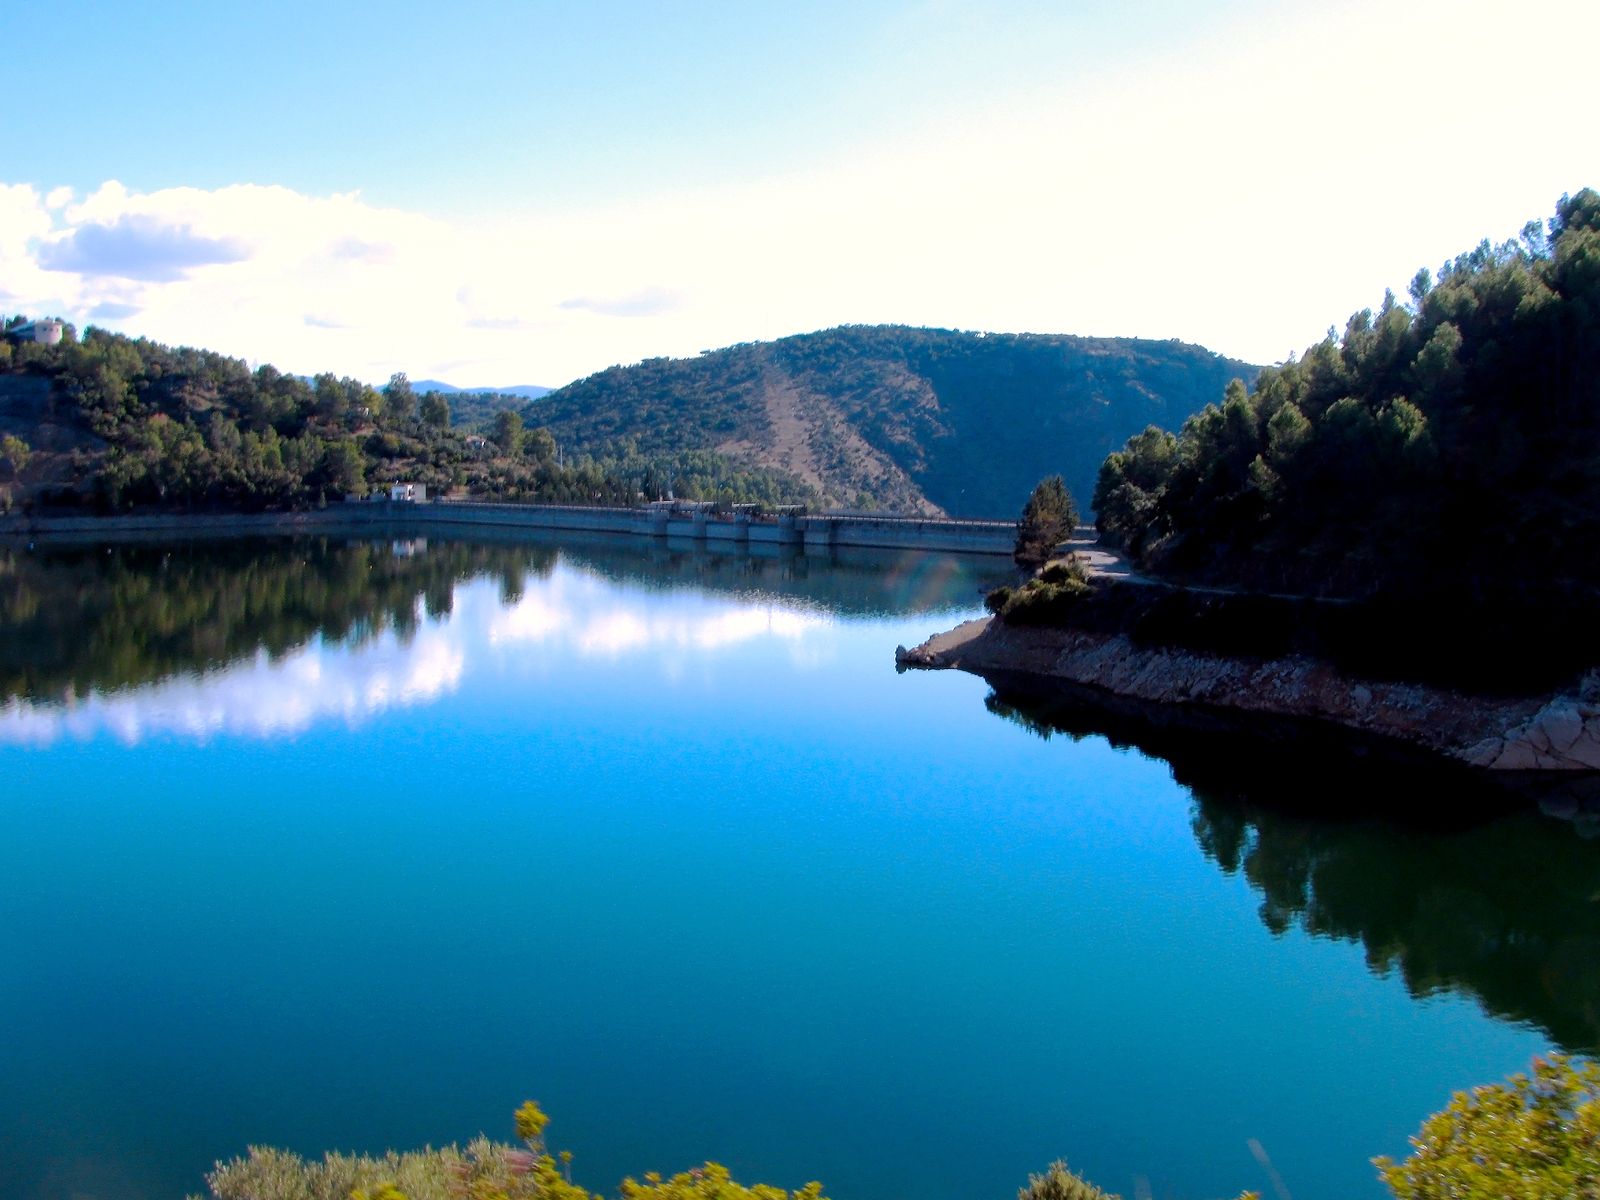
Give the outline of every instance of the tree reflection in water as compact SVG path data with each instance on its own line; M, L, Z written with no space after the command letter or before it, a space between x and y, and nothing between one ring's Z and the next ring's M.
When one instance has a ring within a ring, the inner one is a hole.
M513 605L533 581L550 577L558 561L614 582L652 591L681 589L850 617L977 608L985 591L1016 578L1010 559L902 551L840 550L816 559L790 547L763 547L765 554L665 539L619 537L579 543L547 531L473 528L439 538L344 536L219 538L205 541L130 541L112 544L0 542L0 707L8 701L53 702L150 684L182 674L212 671L263 653L275 660L316 639L356 647L390 631L408 643L423 620L450 614L456 586L482 576L497 579L502 605Z
M988 700L990 710L1043 736L1103 736L1165 760L1193 797L1192 827L1201 851L1227 874L1241 874L1260 897L1260 919L1276 935L1296 926L1314 936L1359 942L1374 973L1397 973L1415 998L1446 991L1471 996L1492 1017L1536 1026L1567 1051L1593 1053L1600 1048L1600 836L1600 810L1593 782L1534 778L1503 781L1416 760L1397 748L1348 741L1322 730L1279 724L1248 731L1205 717L1112 704L1082 691L1032 695L1019 681L1000 679Z

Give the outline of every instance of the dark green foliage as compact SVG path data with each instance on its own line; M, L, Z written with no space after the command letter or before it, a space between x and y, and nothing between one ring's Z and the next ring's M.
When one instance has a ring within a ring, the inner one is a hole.
M73 482L7 489L7 497L35 507L73 505L111 512L147 506L189 510L253 510L312 506L401 480L424 483L434 495L458 492L503 500L624 504L666 493L768 502L806 502L813 494L800 481L777 472L741 467L715 453L645 455L625 446L606 459L560 457L548 429L523 430L519 413L499 407L495 443L451 427L451 406L438 391L418 397L404 374L395 374L381 392L356 380L321 374L310 381L199 350L175 348L90 328L83 339L49 347L26 342L0 371L0 434L33 444L40 476Z
M1034 581L1016 590L998 614L1008 623L1023 626L1053 626L1067 624L1090 589L1087 584L1074 581L1063 584L1050 584Z
M1059 544L1071 537L1079 519L1077 506L1060 475L1053 475L1039 482L1032 491L1020 515L1014 558L1020 565L1037 565L1044 562Z
M1600 195L1588 190L1562 200L1546 229L1533 222L1518 241L1481 246L1415 281L1409 306L1388 295L1378 312L1363 311L1296 361L1262 371L1251 390L1231 384L1222 401L1187 419L1176 437L1148 429L1103 463L1094 496L1102 534L1151 571L1225 586L1340 597L1380 597L1416 614L1467 614L1488 633L1520 629L1536 650L1588 640L1600 585Z
M520 412L528 403L527 398L516 394L492 392L448 392L444 394L449 406L451 425L469 431L487 434L493 427L498 414L502 412Z
M502 410L495 415L492 439L504 454L513 458L521 456L525 435L523 418L516 411Z
M1065 558L1052 561L1041 569L1038 575L1039 582L1052 585L1086 585L1088 581L1087 573L1075 556L1070 555Z
M427 392L421 398L419 408L420 419L423 424L438 430L449 429L451 422L451 408L448 400L443 394L436 392Z
M1131 535L1150 520L1155 503L1162 494L1177 451L1177 437L1152 425L1129 441L1125 449L1111 454L1101 466L1092 500L1099 530L1105 539L1115 545L1126 545Z
M996 589L985 598L985 607L1010 625L1057 625L1071 622L1080 608L1095 592L1082 565L1073 556L1049 564L1034 578L1016 588L1003 587Z
M1015 513L1037 479L1059 470L1078 495L1087 495L1100 462L1132 433L1153 422L1176 425L1237 374L1252 378L1256 369L1184 343L1042 335L990 335L931 329L853 326L713 351L685 360L656 359L604 371L549 394L523 410L527 420L547 425L568 448L605 456L627 442L644 455L718 448L744 462L795 470L807 464L827 501L859 508L864 497L884 508L914 511L930 502L952 515L993 517Z
M388 383L383 389L384 407L392 421L410 421L415 419L417 398L406 374L402 372L392 375Z

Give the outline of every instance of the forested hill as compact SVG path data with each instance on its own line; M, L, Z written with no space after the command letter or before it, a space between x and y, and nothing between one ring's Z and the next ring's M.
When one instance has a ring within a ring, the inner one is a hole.
M648 455L710 449L747 464L790 472L815 488L830 504L973 516L1014 517L1039 477L1060 471L1081 501L1087 501L1104 457L1150 423L1173 428L1220 395L1231 378L1254 379L1259 369L1177 341L973 333L892 326L849 326L762 343L742 344L687 359L657 359L609 369L553 392L523 410L528 424L545 426L570 451L604 457L632 451Z
M1517 240L1481 244L1433 272L1418 271L1406 303L1389 294L1376 313L1366 309L1299 359L1263 371L1252 390L1236 386L1172 434L1148 429L1107 461L1094 500L1103 536L1124 547L1147 571L1234 588L1315 594L1382 605L1389 618L1372 636L1394 646L1433 644L1439 664L1453 667L1495 661L1499 680L1526 679L1534 663L1558 680L1600 662L1600 362L1600 193L1586 189L1561 199L1551 220L1529 222Z
M1378 311L1364 310L1298 360L1262 372L1253 390L1235 387L1172 434L1147 430L1107 461L1095 500L1102 531L1154 570L1249 586L1349 596L1448 578L1467 595L1495 582L1547 592L1558 583L1600 587L1600 193L1587 189L1562 198L1552 221L1530 221L1517 240L1480 246L1413 280L1408 304L1389 294Z
M29 323L21 314L0 322L11 336L0 337L0 512L77 508L108 512L151 506L188 511L310 507L402 480L425 484L430 491L506 500L569 503L630 503L674 490L682 497L775 503L813 502L816 495L793 477L743 467L723 456L696 450L645 457L636 453L600 458L564 451L545 429L527 427L499 394L420 392L400 373L383 389L324 373L308 379L190 347L171 347L90 327L80 339L68 323L58 344L40 344L11 332Z

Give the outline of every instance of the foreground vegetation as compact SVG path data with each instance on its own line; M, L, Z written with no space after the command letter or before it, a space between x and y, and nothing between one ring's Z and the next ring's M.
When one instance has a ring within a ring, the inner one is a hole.
M1600 1067L1554 1055L1548 1060L1535 1060L1531 1074L1514 1076L1507 1082L1457 1094L1446 1109L1429 1118L1412 1141L1413 1154L1401 1163L1377 1158L1380 1176L1400 1200L1600 1200Z
M1558 1055L1534 1062L1531 1073L1455 1095L1448 1107L1427 1120L1412 1141L1413 1152L1406 1160L1374 1159L1380 1178L1398 1200L1600 1200L1600 1065ZM549 1118L530 1100L514 1116L521 1148L477 1138L466 1147L372 1156L330 1154L315 1163L272 1148L251 1148L247 1156L219 1164L207 1178L213 1200L601 1200L571 1182L571 1153L550 1154L543 1135ZM654 1173L621 1182L621 1200L827 1200L815 1181L793 1192L770 1185L742 1186L720 1164L710 1163L667 1178ZM1076 1175L1060 1160L1019 1190L1018 1200L1119 1200ZM1255 1200L1256 1193L1245 1192L1239 1200Z
M171 347L90 327L80 340L69 325L64 341L54 346L0 339L0 506L85 507L108 513L138 506L233 510L308 507L400 481L422 482L434 493L455 491L493 499L623 504L664 495L776 503L807 501L813 493L798 481L779 472L744 466L713 452L687 449L641 452L636 443L621 438L594 456L565 455L548 429L523 421L521 398L415 391L403 374L381 389L326 373L309 380L198 349Z

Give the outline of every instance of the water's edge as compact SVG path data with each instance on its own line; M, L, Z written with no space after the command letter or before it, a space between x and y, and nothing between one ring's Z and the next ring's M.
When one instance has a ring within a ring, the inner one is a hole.
M1600 784L1600 673L1590 673L1575 692L1520 699L1485 698L1423 685L1361 680L1342 675L1329 665L1304 657L1252 660L1175 648L1136 645L1127 635L1058 628L1018 627L989 618L966 622L911 649L897 648L896 661L902 667L963 670L980 675L1026 676L1096 691L1117 699L1182 710L1203 721L1280 718L1338 726L1369 741L1376 753L1401 759L1423 755L1494 772L1556 772Z

